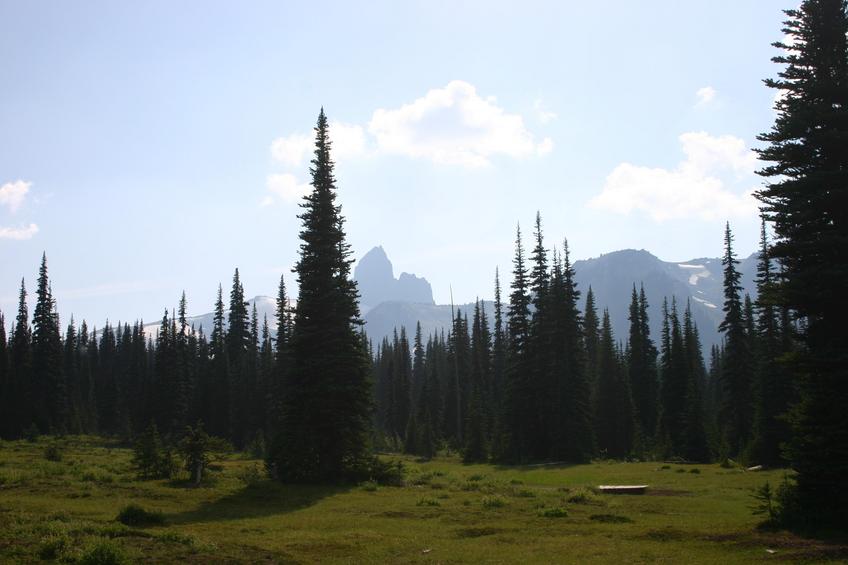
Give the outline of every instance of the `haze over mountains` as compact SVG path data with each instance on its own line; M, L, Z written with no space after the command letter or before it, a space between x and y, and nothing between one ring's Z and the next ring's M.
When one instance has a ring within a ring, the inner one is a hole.
M628 310L633 285L644 285L650 308L652 338L658 343L661 324L661 308L663 297L676 297L681 315L688 299L705 350L721 341L718 326L723 318L722 261L716 258L702 258L678 263L662 261L647 251L630 249L612 252L599 257L575 262L575 279L581 292L580 307L584 305L586 292L591 284L599 313L608 307L616 339L625 343L629 332ZM417 324L420 320L424 336L443 330L448 331L451 323L451 305L436 305L433 296L432 289L427 279L405 272L395 278L392 264L382 247L378 245L361 258L354 270L361 296L361 309L369 337L376 344L397 329L405 326L411 340ZM250 308L256 305L260 324L266 314L273 333L276 329L275 298L261 295L249 300ZM755 298L756 253L740 261L743 290ZM212 328L213 314L208 313L189 319L197 327L202 326L207 335ZM471 304L455 304L453 309L471 315L475 306ZM493 323L493 301L485 300L484 305L489 321ZM149 335L156 336L157 323L146 326ZM508 297L509 288L502 288L504 300ZM493 294L493 289L480 289L487 295Z

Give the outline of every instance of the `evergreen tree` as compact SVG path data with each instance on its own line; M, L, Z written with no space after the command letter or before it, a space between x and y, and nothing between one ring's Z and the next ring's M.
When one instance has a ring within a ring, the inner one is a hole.
M552 365L555 371L552 395L557 399L556 405L559 418L555 426L555 433L551 438L550 459L578 462L588 461L595 451L590 382L587 377L583 325L578 306L579 295L570 258L568 244L565 240L562 261L557 260L554 265L551 287L551 317L555 322L551 331L551 343Z
M504 447L502 457L508 461L517 462L526 461L530 454L530 440L527 427L532 417L532 389L529 382L530 374L528 343L530 332L530 303L529 284L519 226L516 231L515 255L513 262L513 277L507 319L508 348L505 390L504 425L500 431L506 436L501 442Z
M14 434L13 430L15 426L10 420L12 408L12 403L19 400L11 397L12 391L10 388L10 372L5 321L2 311L0 311L0 438L12 438Z
M302 219L300 257L295 269L298 276L299 290L293 331L290 339L291 365L287 379L279 434L272 460L272 469L281 480L292 482L331 482L353 477L360 473L369 460L367 440L370 434L371 416L371 385L369 381L369 361L357 328L360 323L356 282L350 279L351 251L346 242L340 206L336 202L336 190L327 119L322 108L316 128L316 145L311 170L313 191L304 198Z
M500 435L499 430L501 424L500 420L503 408L503 395L507 362L507 354L506 347L507 338L504 327L503 306L501 296L501 287L497 267L495 272L494 305L494 325L492 339L492 416L494 420L493 425L493 440L497 441Z
M775 303L775 294L776 274L773 269L765 222L763 219L761 230L761 238L756 282L758 291L757 308L756 372L754 438L751 453L752 458L758 462L771 466L781 465L784 461L781 455L781 445L790 441L790 431L785 417L792 392L786 366L778 361L782 355L790 352L791 344L784 343L781 333L779 310Z
M10 365L8 389L13 400L10 404L10 437L20 437L23 431L33 424L33 416L31 408L32 391L31 387L32 357L31 333L28 316L28 309L26 301L27 294L24 281L22 278L19 296L19 306L14 328L10 341Z
M648 438L655 433L657 422L657 387L656 364L657 350L650 336L647 299L642 285L637 297L635 283L631 295L631 302L629 311L630 331L627 363L633 395L634 405L638 423L638 437Z
M593 402L597 391L599 367L600 337L600 321L597 314L597 310L595 302L594 293L590 285L586 294L584 310L583 324L584 334L584 341L586 352L586 365L587 377L591 386Z
M475 308L472 325L471 344L471 361L468 409L466 420L467 435L465 439L463 459L466 462L482 462L488 460L488 414L486 410L489 386L491 354L491 344L489 331L484 310L478 300L475 304Z
M631 452L635 435L633 408L630 388L626 373L621 366L613 337L608 310L604 309L599 345L598 386L596 405L596 436L599 450L610 458L626 458Z
M724 319L718 328L724 333L724 351L722 371L723 400L720 415L723 438L731 456L738 456L750 440L753 415L752 375L753 371L749 336L746 330L745 313L740 294L741 288L740 279L741 275L736 267L738 262L733 251L733 237L728 222L725 232L725 252L722 261L724 268Z
M758 195L764 206L767 219L773 223L775 238L771 256L783 266L778 283L778 301L802 320L800 336L803 347L795 357L792 369L800 391L791 413L793 436L788 455L796 474L801 516L811 522L840 525L848 499L843 480L848 472L848 420L843 412L848 401L848 353L844 341L844 325L848 315L848 298L844 292L848 257L848 223L845 204L848 191L848 51L848 9L844 0L804 0L797 10L788 10L783 32L793 41L775 44L785 52L772 60L784 66L777 79L765 81L780 92L774 127L758 139L769 144L759 152L761 159L769 163L760 173L770 181Z
M234 274L230 298L228 316L228 329L226 337L226 346L228 366L227 370L230 407L229 420L230 428L229 437L236 447L241 448L248 439L249 431L251 388L250 378L252 345L251 341L250 318L248 312L248 304L244 298L244 290L241 283L238 268Z
M691 307L688 299L684 315L683 334L683 344L686 360L686 391L684 412L682 417L684 426L682 437L681 455L690 461L705 462L710 461L710 453L706 431L702 391L706 382L706 371L703 360L702 350L697 327L692 318Z
M213 326L209 346L211 357L209 371L204 383L205 397L209 400L204 404L203 421L209 422L212 435L220 437L228 437L230 430L230 419L232 399L230 393L230 384L228 378L228 370L227 335L224 318L224 306L222 288L219 283L213 317Z
M66 432L68 415L66 386L62 369L63 354L60 330L47 272L46 253L42 257L37 285L36 304L33 315L32 348L32 404L35 423L42 433Z

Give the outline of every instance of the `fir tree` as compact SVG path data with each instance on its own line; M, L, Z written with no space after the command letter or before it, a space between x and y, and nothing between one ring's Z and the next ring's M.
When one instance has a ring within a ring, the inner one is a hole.
M781 94L776 105L777 117L771 131L758 138L769 144L759 152L761 159L769 163L760 172L769 182L757 195L764 204L767 219L773 223L775 236L772 255L783 267L778 284L778 301L802 321L800 336L803 345L792 368L800 393L791 413L793 437L788 454L797 476L800 517L816 523L840 525L848 500L843 480L848 472L848 420L843 413L848 400L848 354L844 341L844 325L848 315L848 297L845 293L845 267L848 263L848 221L845 216L848 187L848 46L848 9L844 0L804 0L798 9L785 11L788 17L783 30L792 40L776 44L784 52L772 60L784 66L778 77L765 82Z
M596 403L596 436L599 450L611 458L623 458L629 455L632 449L635 435L633 409L630 386L626 374L621 366L613 337L608 310L605 309L603 314L598 355L599 360L598 371L598 387Z
M758 289L757 312L756 369L754 438L751 453L752 459L770 466L776 466L784 463L781 454L781 445L790 441L790 431L785 417L791 396L791 389L786 366L778 361L784 353L788 353L791 346L784 348L785 344L781 334L779 310L775 303L776 275L773 269L765 222L763 219L761 230L761 235L756 284Z
M724 319L718 328L724 333L724 350L722 371L723 403L720 413L721 423L725 443L731 456L738 456L750 440L753 415L752 375L753 371L749 336L746 330L745 313L740 294L741 288L740 279L741 275L736 267L737 263L733 249L733 237L728 222L725 232L725 251L722 263L724 267Z
M30 408L32 395L31 383L32 365L32 356L31 333L28 316L27 297L24 280L22 278L20 290L18 311L13 332L10 341L10 360L9 383L8 389L12 400L10 408L10 436L15 437L20 437L21 433L33 423L33 415Z
M516 230L515 255L513 262L513 277L507 319L508 348L504 408L504 425L500 431L506 436L501 442L504 447L502 455L508 461L519 462L527 460L529 456L530 440L527 427L532 417L532 389L529 382L530 374L528 343L530 332L530 303L529 284L519 226Z
M336 190L327 119L322 108L317 122L315 156L311 163L312 192L305 197L303 205L300 257L295 269L298 276L299 290L293 331L290 338L291 366L287 377L280 429L272 460L272 469L281 480L292 482L333 482L356 476L370 460L367 445L371 422L371 385L369 381L369 361L357 328L360 323L356 283L350 278L351 250L346 242L340 206L336 202Z
M14 435L14 423L10 421L11 414L13 409L12 404L19 400L12 398L12 391L10 385L10 372L5 321L2 311L0 311L0 438L12 438Z
M647 299L643 285L637 297L635 283L631 295L631 302L629 312L630 330L627 365L633 394L634 406L639 426L638 435L643 438L648 438L655 433L657 420L657 390L656 361L657 351L650 336Z
M63 355L60 330L47 272L46 253L42 257L37 285L36 304L33 315L32 348L32 403L35 422L42 433L63 432L67 429L67 394L62 366Z
M229 422L230 426L229 437L237 447L242 447L248 439L249 433L251 386L250 380L251 358L251 339L250 320L238 269L235 269L230 297L228 317L228 329L226 337L226 346L228 366L227 378L229 394Z

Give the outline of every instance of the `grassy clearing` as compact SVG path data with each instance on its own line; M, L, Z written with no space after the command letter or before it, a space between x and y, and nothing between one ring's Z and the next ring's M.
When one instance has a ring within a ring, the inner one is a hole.
M424 463L404 457L408 473L405 487L390 487L369 483L351 487L284 486L264 479L257 461L235 456L222 460L201 488L186 488L186 476L172 481L138 481L130 466L130 452L98 437L72 437L25 442L0 442L0 562L131 563L142 560L159 563L251 562L320 563L579 563L636 562L743 563L767 560L845 562L848 546L799 538L785 532L765 532L755 529L758 518L751 515L752 490L766 481L779 484L783 471L748 473L715 465L686 466L651 463L598 463L574 466L505 467L463 464L451 457ZM597 494L594 485L649 483L649 495L635 496ZM54 446L62 453L59 461L45 459L45 447Z

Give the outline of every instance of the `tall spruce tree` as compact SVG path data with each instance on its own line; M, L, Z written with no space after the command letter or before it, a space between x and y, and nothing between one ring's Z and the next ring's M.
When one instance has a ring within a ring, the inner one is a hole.
M790 440L790 432L786 416L792 391L787 368L779 359L790 352L788 347L784 352L784 341L781 335L780 310L775 302L776 276L773 266L764 218L761 227L760 247L757 270L757 321L755 395L755 416L751 456L755 461L771 466L776 466L785 463L781 453L781 446Z
M638 424L638 436L644 440L652 437L656 430L657 414L657 385L656 364L657 350L650 336L648 313L648 305L644 286L641 286L638 295L634 284L632 292L629 313L630 328L629 335L627 364L631 383L635 410Z
M244 297L244 289L240 279L239 270L235 269L230 297L228 316L228 327L226 339L227 363L228 361L227 376L229 399L229 437L237 447L242 447L249 437L250 403L252 389L250 379L252 346L251 340L250 317L248 313L248 305Z
M9 363L5 319L1 310L0 313L0 438L6 439L13 437L13 431L14 426L10 419L13 399L11 395L9 376Z
M844 340L844 325L848 315L848 297L844 291L848 258L848 150L848 10L845 0L804 0L796 10L788 10L783 31L790 40L774 44L784 52L772 60L784 67L776 78L765 82L780 93L776 104L777 116L771 130L758 138L768 144L758 154L767 164L760 172L769 182L757 195L764 205L767 219L774 224L775 239L771 254L783 267L777 283L777 300L802 321L800 335L803 346L792 368L800 393L791 413L793 436L788 455L797 476L800 518L811 523L840 524L848 503L848 491L843 487L848 468L848 421L845 417L845 407L848 403L848 352Z
M723 432L723 439L730 456L736 457L746 448L751 436L753 417L753 366L749 335L746 330L745 311L741 297L741 275L737 268L738 261L733 250L733 236L728 222L725 231L725 249L722 261L724 269L724 318L719 327L724 336L724 355L721 375L723 392L723 403L720 410L720 421Z
M360 323L356 282L350 279L351 251L345 240L344 223L340 205L336 204L336 190L327 119L322 107L317 123L314 157L311 162L312 190L303 203L300 257L295 269L298 277L299 291L293 330L290 339L291 366L287 376L280 429L272 459L272 470L280 480L290 482L333 482L357 477L370 460L368 442L371 424L371 404L370 363L357 328Z
M530 454L530 441L528 425L532 418L532 389L530 385L530 368L528 346L530 331L530 307L531 300L520 227L516 227L515 254L513 262L513 276L507 318L508 352L508 363L506 373L504 412L504 425L501 430L505 437L501 442L504 447L501 455L506 461L519 462L527 460Z
M630 455L635 437L633 407L630 388L627 376L619 360L619 353L615 345L608 310L604 308L599 345L598 388L596 403L596 436L599 450L608 457L623 458Z
M32 401L34 421L42 433L63 432L67 430L67 394L62 367L63 355L58 317L56 313L48 276L46 254L43 254L40 268L36 293L36 304L33 315L32 346Z

